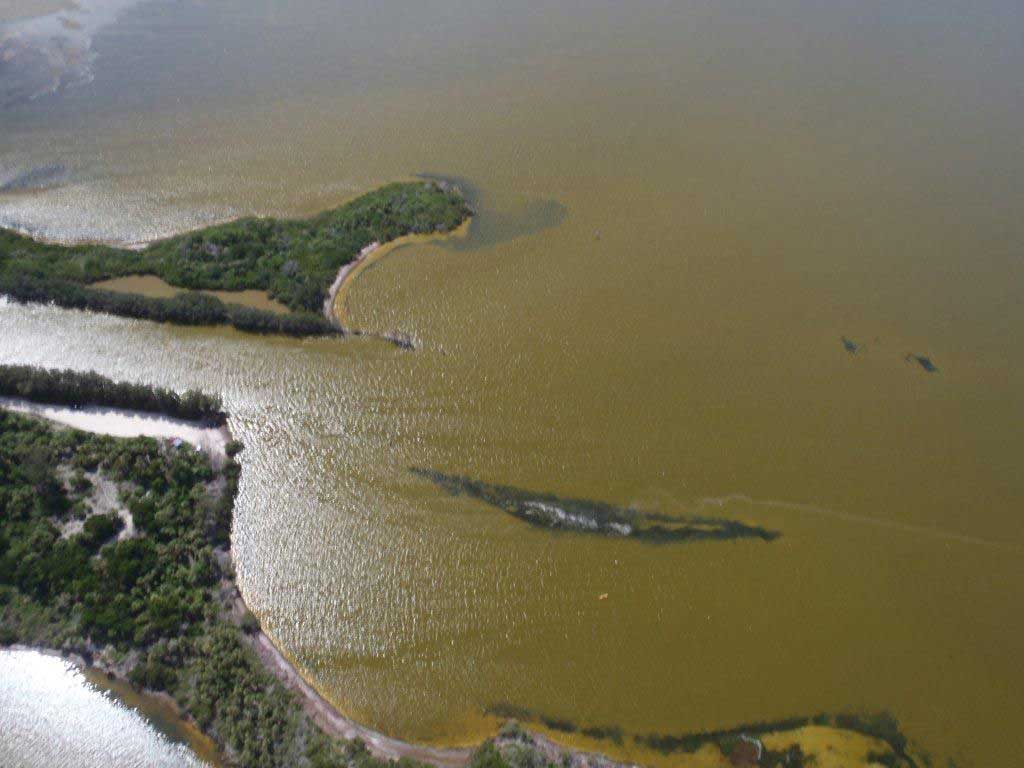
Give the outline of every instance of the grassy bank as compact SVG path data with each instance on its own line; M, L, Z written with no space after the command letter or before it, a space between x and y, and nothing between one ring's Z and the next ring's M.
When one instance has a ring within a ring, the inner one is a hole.
M231 325L244 331L302 336L337 333L339 328L319 313L335 274L371 243L389 241L405 235L451 232L471 214L459 192L436 183L412 182L391 184L308 219L245 218L158 241L139 251L94 244L69 246L41 242L8 229L0 229L0 292L17 301L46 303L143 319L189 325ZM173 286L186 289L227 291L263 290L292 311L284 315L228 303L206 293L186 293L166 299L94 289L91 283L130 275L155 275Z

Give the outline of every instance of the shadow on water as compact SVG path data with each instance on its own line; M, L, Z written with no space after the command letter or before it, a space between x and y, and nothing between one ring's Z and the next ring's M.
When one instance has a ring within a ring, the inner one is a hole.
M539 723L553 731L568 734L580 734L591 739L609 741L619 746L624 745L625 737L623 730L617 726L581 726L570 720L548 716L511 704L502 702L490 705L484 711L486 715L508 720Z
M549 529L636 539L651 542L673 542L744 539L748 538L772 541L780 536L778 532L726 519L700 516L673 516L657 513L649 513L591 500L567 498L524 490L510 486L491 484L464 476L447 474L434 470L414 467L409 470L418 476L429 480L452 496L469 496L499 509L532 525Z
M60 163L54 163L37 166L24 170L5 173L4 169L0 168L0 193L34 191L41 190L57 186L67 180L68 175L68 169Z
M465 177L420 173L416 177L456 187L471 205L475 213L470 225L468 237L444 240L440 246L451 250L464 251L475 250L510 241L520 237L529 236L560 225L568 218L568 208L556 200L534 200L522 202L504 210L494 210L483 204L483 197L478 187Z

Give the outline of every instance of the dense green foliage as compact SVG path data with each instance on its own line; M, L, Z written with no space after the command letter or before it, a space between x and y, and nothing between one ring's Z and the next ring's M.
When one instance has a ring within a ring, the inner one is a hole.
M60 605L68 615L53 637L76 645L109 644L121 650L147 646L164 636L193 636L212 615L211 589L219 577L211 542L224 543L229 527L230 505L218 504L216 495L203 487L214 478L208 460L189 448L172 449L148 438L118 439L71 430L52 429L40 421L0 411L0 584L5 590L4 630L17 629L15 606L24 601ZM132 512L139 536L113 541L124 523L110 514L91 514L87 501L92 491L90 476L117 484L122 499ZM86 482L64 482L80 473ZM237 464L225 471L233 478L237 475ZM73 522L84 518L84 523L76 534Z
M732 755L734 751L749 746L749 739L775 732L791 731L813 725L832 727L857 733L877 739L887 745L888 749L873 755L872 762L898 768L917 768L918 763L909 751L906 738L901 732L898 721L889 713L863 714L851 713L832 715L822 713L811 717L798 717L781 720L746 724L735 728L678 735L653 734L635 737L638 743L665 753L680 752L695 752L707 744L715 744L726 755ZM800 768L814 764L814 758L804 754L797 744L781 751L765 750L758 765L768 768Z
M361 250L372 242L385 242L404 235L448 232L458 227L469 215L468 205L458 193L431 182L390 184L338 208L307 219L295 220L250 217L158 241L139 251L99 245L64 246L39 242L10 230L0 229L0 293L22 302L52 302L65 307L95 310L130 317L186 324L229 324L246 331L298 335L326 334L337 331L320 313L329 287L340 267L356 258ZM152 274L180 288L210 290L262 289L294 311L290 314L277 314L226 303L208 294L186 293L170 298L152 298L87 287L95 281L136 274Z
M327 335L338 333L338 328L322 316L306 312L276 313L224 302L214 296L203 293L182 293L170 298L159 298L92 288L72 281L50 279L7 269L0 272L0 293L22 303L52 303L65 308L87 310L146 320L187 325L231 325L241 330L256 333L272 333L294 336Z
M76 406L105 406L158 413L173 417L219 425L227 421L220 398L192 390L179 394L171 390L126 382L114 382L94 372L83 373L70 370L50 370L32 366L0 365L0 395L20 398L35 402Z
M149 438L119 439L52 427L42 421L0 411L0 642L24 642L74 650L89 658L101 653L120 661L134 683L171 693L208 733L224 746L232 762L247 766L288 766L308 764L304 751L316 732L288 693L262 667L242 640L243 632L228 619L218 596L224 574L215 550L226 545L239 466L230 462L218 479L205 456L187 447L174 448ZM116 539L124 523L115 514L92 514L88 502L94 483L115 482L120 499L130 509L136 531L133 538Z
M245 640L245 632L256 628L250 615L232 619L228 571L222 566L240 467L232 462L216 474L205 456L186 446L176 448L149 438L120 439L54 427L44 421L0 410L0 644L23 643L65 649L114 667L138 686L169 693L223 749L228 764L257 768L385 768L389 764L371 756L362 744L337 741L323 734L305 714L294 697L264 668ZM117 539L124 526L117 514L93 511L89 502L98 483L114 483L134 522L134 536Z

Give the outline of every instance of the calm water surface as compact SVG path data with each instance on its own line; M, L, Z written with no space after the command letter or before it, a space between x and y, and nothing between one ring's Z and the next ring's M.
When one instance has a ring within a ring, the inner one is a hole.
M587 725L618 725L627 733L677 733L820 711L891 710L920 748L967 765L1012 765L1024 719L1024 674L1017 658L1024 626L1023 444L1024 262L1024 12L1010 0L915 2L481 2L154 1L120 6L112 21L90 32L88 74L0 110L0 222L59 238L135 242L243 213L304 215L396 178L434 172L462 178L481 211L465 241L401 247L363 272L347 299L350 319L366 329L410 332L421 344L413 354L378 342L260 339L221 330L179 329L45 308L0 307L0 360L91 368L119 378L223 392L246 451L234 539L243 592L273 635L331 700L369 724L402 737L446 743L476 740L495 726L483 710L501 702ZM452 498L409 467L672 515L709 514L781 531L779 540L655 544L542 530L467 496ZM600 748L647 760L629 744ZM939 370L930 374L907 354L927 356Z

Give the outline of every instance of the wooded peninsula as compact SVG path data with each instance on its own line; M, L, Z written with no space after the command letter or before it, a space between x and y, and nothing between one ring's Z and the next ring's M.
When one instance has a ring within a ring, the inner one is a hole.
M187 325L230 325L243 331L301 336L338 334L344 329L319 312L337 272L373 243L384 243L406 235L448 233L458 228L472 213L458 189L432 180L390 184L345 204L306 219L250 217L159 240L138 251L98 244L63 245L39 241L9 229L0 228L0 294L19 302L52 303L62 307L90 310L128 317ZM167 299L99 289L90 284L132 275L152 275L187 291ZM201 291L262 290L291 311L276 313L235 304Z

